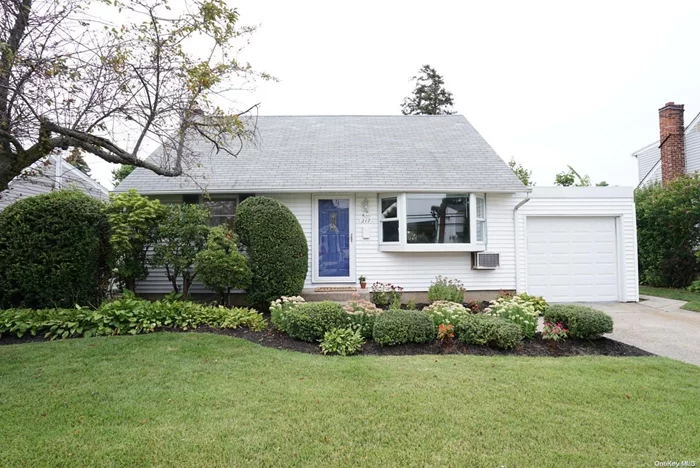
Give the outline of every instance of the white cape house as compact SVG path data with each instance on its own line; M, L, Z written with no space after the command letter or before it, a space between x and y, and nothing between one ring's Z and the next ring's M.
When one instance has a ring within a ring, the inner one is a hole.
M117 187L117 193L131 189L170 203L204 203L211 208L213 225L233 219L237 205L247 196L267 196L281 201L297 216L309 245L309 268L305 284L305 293L359 288L359 275L367 277L368 288L375 282L391 283L413 293L425 292L437 275L461 280L471 299L493 298L501 289L540 295L553 302L638 301L638 290L635 212L632 187L526 188L463 115L444 116L266 116L258 118L256 144L245 144L237 157L218 151L204 139L190 143L200 156L199 164L187 170L187 177L169 178L138 168ZM171 289L164 272L156 269L136 288L140 294L165 294ZM206 292L199 284L192 292ZM158 151L150 157L156 160L161 156Z

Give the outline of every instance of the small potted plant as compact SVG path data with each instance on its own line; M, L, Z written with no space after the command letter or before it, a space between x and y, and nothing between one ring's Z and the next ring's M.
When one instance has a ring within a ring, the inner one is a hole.
M365 289L366 287L366 277L363 275L362 274L359 278L359 282L360 282L361 289Z

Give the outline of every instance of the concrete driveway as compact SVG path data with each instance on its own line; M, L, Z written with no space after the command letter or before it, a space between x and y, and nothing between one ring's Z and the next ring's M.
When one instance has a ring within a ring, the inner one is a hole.
M614 321L614 332L607 336L618 341L629 344L653 353L700 366L700 313L679 309L686 302L649 296L641 296L643 300L638 303L595 303L587 305L610 314Z

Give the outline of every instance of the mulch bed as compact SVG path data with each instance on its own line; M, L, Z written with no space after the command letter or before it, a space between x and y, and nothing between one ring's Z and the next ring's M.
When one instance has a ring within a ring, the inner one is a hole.
M456 339L450 348L444 348L435 342L426 344L408 344L386 347L382 347L369 340L362 348L361 355L429 355L448 354L494 356L500 355L507 356L535 356L556 357L594 355L611 356L653 356L653 354L630 345L606 338L595 340L568 339L559 343L554 350L547 341L541 339L539 332L534 339L524 339L517 348L510 350L502 350L479 345L465 345ZM318 344L296 340L281 332L275 330L270 326L266 330L259 332L254 332L244 328L232 329L211 329L207 327L201 327L194 332L206 332L227 335L245 339L263 346L279 349L316 354L321 353Z
M539 332L534 339L524 339L517 348L510 350L503 350L477 345L465 345L455 339L452 346L445 348L435 342L426 344L408 344L386 347L382 347L369 340L362 348L361 355L440 355L453 354L457 355L508 356L534 356L557 357L593 355L614 356L653 356L653 354L630 345L606 338L602 338L594 341L575 339L568 339L559 343L556 348L552 348L549 343L541 339ZM177 329L165 329L164 332L185 332L212 333L240 338L271 348L315 354L321 353L318 344L300 341L292 338L269 325L265 331L254 332L246 328L228 329L219 329L207 327L201 327L195 330L185 331ZM6 335L0 338L0 345L16 344L49 341L41 336L27 335L21 338Z

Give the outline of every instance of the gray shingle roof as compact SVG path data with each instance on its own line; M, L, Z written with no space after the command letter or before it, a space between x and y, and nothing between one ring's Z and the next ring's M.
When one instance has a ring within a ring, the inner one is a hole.
M115 189L119 192L134 188L140 192L150 194L200 192L203 188L210 192L259 192L428 191L490 191L511 192L528 190L463 115L447 116L262 116L257 121L258 138L255 143L247 142L236 158L222 151L217 154L212 144L200 138L191 145L201 156L200 164L187 170L187 176L172 178L157 175L139 167Z

